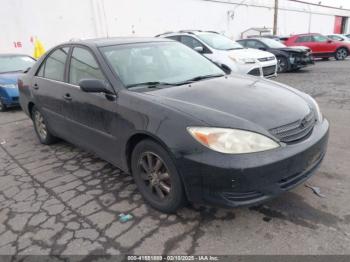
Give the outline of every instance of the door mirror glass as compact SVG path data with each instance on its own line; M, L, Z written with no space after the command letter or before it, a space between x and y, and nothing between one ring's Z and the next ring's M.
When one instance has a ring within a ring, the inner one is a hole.
M202 46L197 46L193 48L195 49L194 50L198 52L198 53L202 53L204 50Z
M80 89L85 92L92 93L101 93L112 94L112 93L109 89L105 81L96 79L83 79L79 81L79 83Z

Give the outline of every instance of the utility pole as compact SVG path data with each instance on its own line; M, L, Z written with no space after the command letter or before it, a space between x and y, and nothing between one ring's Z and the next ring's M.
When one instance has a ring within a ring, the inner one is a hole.
M277 34L278 20L278 10L279 0L275 0L274 11L274 15L273 30L273 35L276 35Z

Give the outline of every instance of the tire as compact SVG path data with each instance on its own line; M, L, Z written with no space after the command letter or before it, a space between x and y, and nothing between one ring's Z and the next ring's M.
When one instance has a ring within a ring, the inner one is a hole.
M2 102L1 98L0 101L0 112L5 112L7 109L6 105Z
M151 205L154 208L165 213L173 213L182 207L183 207L186 202L185 192L184 191L180 176L177 171L173 161L166 150L156 142L146 139L138 143L133 150L131 157L131 168L132 174L139 191L147 203Z
M38 138L41 144L48 145L55 143L58 139L50 133L50 132L47 127L47 122L42 114L36 106L33 106L31 114L35 131Z
M335 54L335 59L338 60L345 60L348 55L349 52L348 51L345 47L344 47L337 49L337 50Z
M278 56L277 58L278 66L278 73L283 73L288 71L289 67L289 63L287 58L282 56Z

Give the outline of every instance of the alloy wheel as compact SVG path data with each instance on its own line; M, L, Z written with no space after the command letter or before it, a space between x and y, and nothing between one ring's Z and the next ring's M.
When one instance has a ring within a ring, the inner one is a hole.
M338 56L336 57L340 60L344 60L348 55L348 53L346 49L342 48L338 50L336 55Z
M167 167L161 157L151 152L144 152L140 157L138 164L139 173L142 179L152 196L159 200L164 200L170 195L172 187L171 186L171 178Z
M46 139L47 135L47 128L43 117L39 111L35 111L34 116L34 122L38 133L40 137L44 140Z

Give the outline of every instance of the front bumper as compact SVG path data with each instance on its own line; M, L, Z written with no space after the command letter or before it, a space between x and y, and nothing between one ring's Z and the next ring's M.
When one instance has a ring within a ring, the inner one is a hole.
M179 170L182 175L189 201L199 203L206 203L223 206L237 207L238 206L255 204L274 197L293 188L306 180L315 173L315 171L320 164L326 152L329 131L329 125L327 119L320 123L316 124L310 136L300 142L283 146L277 149L264 152L238 155L221 154L210 150L197 154L190 154L185 156L179 164Z
M291 63L291 69L297 69L305 67L311 64L315 64L314 59L312 55L304 55L306 56L301 56L296 58L294 62L295 63Z
M257 62L253 64L240 64L236 67L238 67L238 72L243 74L247 74L255 76L265 77L267 78L276 77L277 75L277 60L276 59L272 60L263 62Z

